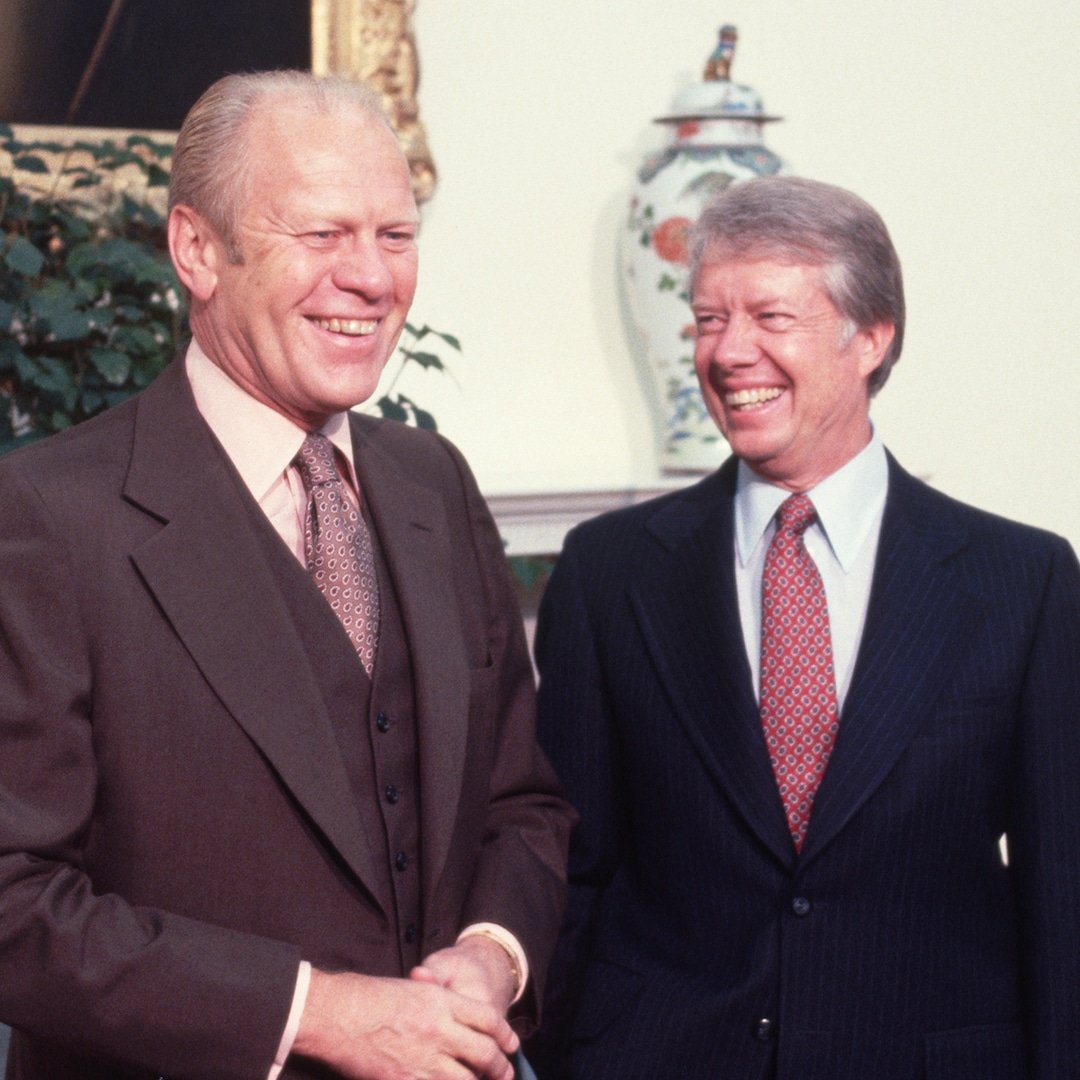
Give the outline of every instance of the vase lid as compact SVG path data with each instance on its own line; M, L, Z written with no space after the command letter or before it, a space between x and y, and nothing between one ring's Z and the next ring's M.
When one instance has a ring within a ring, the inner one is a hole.
M737 40L737 29L729 24L720 28L716 47L706 61L702 82L692 84L684 88L675 98L671 114L654 119L655 123L678 123L688 120L724 119L729 120L748 120L759 123L778 121L781 117L766 114L761 96L751 88L734 82L729 78Z

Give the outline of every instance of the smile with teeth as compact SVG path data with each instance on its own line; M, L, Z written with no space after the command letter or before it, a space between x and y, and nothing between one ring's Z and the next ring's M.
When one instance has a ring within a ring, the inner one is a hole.
M757 406L775 399L781 395L783 391L778 387L761 387L730 392L724 395L725 404L733 408L739 409Z
M321 328L333 333L338 333L348 336L366 336L375 333L379 322L375 320L345 319L333 318L312 318L311 321Z

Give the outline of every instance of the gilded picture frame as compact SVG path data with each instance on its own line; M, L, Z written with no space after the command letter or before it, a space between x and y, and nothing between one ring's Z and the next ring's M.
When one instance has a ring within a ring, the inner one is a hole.
M418 50L411 22L417 0L311 0L312 52L312 70L317 74L338 74L363 80L376 87L383 95L385 108L398 135L410 166L417 201L426 201L435 191L436 171L419 114L417 95L419 76Z

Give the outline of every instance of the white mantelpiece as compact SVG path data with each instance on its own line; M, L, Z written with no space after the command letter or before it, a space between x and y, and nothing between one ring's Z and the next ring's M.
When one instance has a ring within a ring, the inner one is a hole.
M486 498L506 545L508 556L558 554L565 535L574 525L607 511L636 504L686 485L698 477L681 476L657 481L655 487L524 494L491 495Z

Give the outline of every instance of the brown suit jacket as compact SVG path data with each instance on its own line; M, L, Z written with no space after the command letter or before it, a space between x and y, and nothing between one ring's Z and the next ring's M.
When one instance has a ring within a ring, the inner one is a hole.
M194 406L181 365L176 363L138 399L0 462L0 1015L14 1027L9 1077L265 1077L284 1027L299 961L378 974L402 975L384 842L357 801L311 661L316 644L300 636L277 562L267 557L257 509ZM532 991L520 1008L527 1026L560 915L567 809L534 739L532 674L497 532L463 460L442 438L395 424L354 416L357 470L393 581L412 661L419 751L422 917L426 952L447 945L469 921L494 920L518 935L533 965ZM296 1064L285 1075L325 1075Z

